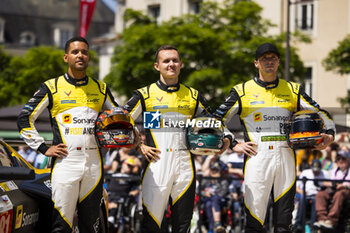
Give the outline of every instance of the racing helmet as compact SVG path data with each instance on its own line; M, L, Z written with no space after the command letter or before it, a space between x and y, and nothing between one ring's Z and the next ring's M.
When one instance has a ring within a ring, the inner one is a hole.
M224 134L222 125L220 121L213 117L203 116L205 117L199 117L192 119L191 123L187 129L186 135L187 143L189 149L191 153L198 155L213 155L221 150L223 146L223 140Z
M314 111L310 110L303 110L294 113L291 118L287 120L285 129L286 129L288 145L293 149L307 148L311 148L318 144L322 142L322 136L319 135L323 130L324 123L322 119L318 113Z
M101 148L131 147L133 145L136 137L136 129L134 126L134 121L129 115L126 110L125 110L120 107L115 107L110 110L107 110L101 113L98 117L95 126L95 133L96 139Z

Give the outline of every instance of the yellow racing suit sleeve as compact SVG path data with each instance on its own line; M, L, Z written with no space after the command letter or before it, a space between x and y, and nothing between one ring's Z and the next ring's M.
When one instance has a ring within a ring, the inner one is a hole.
M17 126L21 136L27 145L31 147L34 150L40 151L41 153L45 154L45 153L49 147L46 146L44 138L41 137L38 132L34 125L35 122L39 115L49 106L50 102L49 98L50 98L51 94L47 86L43 83L38 90L34 94L30 100L25 104L17 119Z
M300 87L299 96L299 109L302 110L312 110L318 112L324 122L324 129L326 134L329 134L334 136L336 132L334 121L332 119L331 115L325 110L321 108L320 107L317 102L313 100L310 96L307 95L304 89L304 85Z
M110 89L107 86L106 89L106 96L105 101L103 106L103 110L107 110L113 108L113 107L117 107L119 106L115 100L112 94L111 93Z
M142 113L144 109L143 108L144 102L142 94L137 90L135 90L133 95L128 101L124 107L124 109L128 111L130 115L133 119L135 121Z

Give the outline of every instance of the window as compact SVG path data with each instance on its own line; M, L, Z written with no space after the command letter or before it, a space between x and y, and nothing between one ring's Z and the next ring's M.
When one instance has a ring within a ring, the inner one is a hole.
M312 74L313 72L312 67L306 67L305 79L304 82L305 87L305 91L311 98L312 96Z
M71 25L56 25L54 28L54 45L59 47L60 48L64 48L66 41L72 37L73 35L74 27Z
M156 19L157 24L160 24L161 23L160 10L160 5L150 5L152 6L148 6L148 12L149 16L150 16Z
M297 5L295 17L296 28L300 30L306 31L310 31L313 30L314 26L314 2L310 0L301 0L301 1L297 3Z
M4 41L4 36L5 24L5 20L1 18L0 19L0 43L3 43Z
M200 0L189 0L189 13L196 14L198 14L200 10L200 5L202 1Z
M36 42L36 37L34 33L29 31L25 31L20 34L20 41L19 41L22 46L34 46Z

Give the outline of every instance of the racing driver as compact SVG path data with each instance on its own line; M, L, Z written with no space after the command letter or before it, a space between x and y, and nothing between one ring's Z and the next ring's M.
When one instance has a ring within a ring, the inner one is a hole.
M20 133L24 140L32 149L36 150L49 157L53 157L51 178L52 186L52 199L54 204L52 232L71 233L74 213L77 205L78 213L78 220L80 232L99 232L101 222L99 218L99 210L102 197L102 162L99 150L95 140L94 127L99 112L104 109L110 109L117 106L110 92L105 83L86 76L86 71L90 59L88 42L83 37L74 37L66 42L64 60L68 65L68 72L61 76L49 80L41 84L39 89L24 107L19 116L17 122ZM53 145L49 147L38 133L34 125L35 120L46 108L49 110L53 134Z
M147 158L148 162L143 172L142 186L143 208L143 221L141 227L142 233L160 232L164 213L168 205L170 195L171 209L171 218L172 232L177 233L188 233L194 207L195 189L196 184L194 163L193 158L186 146L186 135L184 127L176 126L195 116L200 114L208 109L206 101L197 90L179 83L179 76L182 65L178 51L175 47L168 45L163 45L156 51L156 61L154 64L155 69L160 72L160 79L156 82L135 91L133 96L124 107L135 120L143 113L144 128L146 128L146 141L147 145L141 143L140 148L143 155ZM227 148L230 142L230 138L225 138L225 145L223 151Z
M245 142L236 144L233 148L234 152L245 153L244 179L245 189L245 203L247 219L245 229L245 233L264 232L263 228L270 194L272 191L274 214L274 232L291 232L290 228L294 206L296 173L295 156L294 151L288 147L284 130L284 120L292 115L292 113L301 110L313 110L319 113L324 122L325 133L322 133L323 142L314 148L319 150L323 149L334 140L335 126L329 114L325 111L320 109L317 103L310 98L299 84L292 82L288 82L277 77L277 71L280 61L280 55L275 45L266 43L259 46L256 51L254 64L259 73L251 80L234 86L223 104L216 110L215 115L224 122L229 122L233 115L239 114L244 130Z

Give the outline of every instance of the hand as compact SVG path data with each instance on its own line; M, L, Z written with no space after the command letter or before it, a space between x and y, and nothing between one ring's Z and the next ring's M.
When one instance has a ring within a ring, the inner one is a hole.
M68 155L68 151L66 149L67 146L65 144L59 143L61 144L51 146L45 153L46 156L51 157L57 157L62 159Z
M338 183L336 186L336 190L346 189L345 188L347 187L341 183Z
M324 149L334 141L334 139L333 135L329 134L321 133L320 136L322 136L322 142L319 144L314 146L314 149L318 150L322 150Z
M230 141L229 138L225 138L224 137L223 142L224 143L222 149L218 152L214 155L220 155L227 150L230 145Z
M233 151L237 153L243 153L248 156L250 156L250 157L254 155L254 157L257 153L256 149L253 147L257 146L257 143L253 142L239 142L234 148L233 146Z
M144 144L140 144L140 149L142 154L144 155L148 162L149 162L153 161L151 160L158 161L160 158L158 154L162 152L157 148L151 147Z

